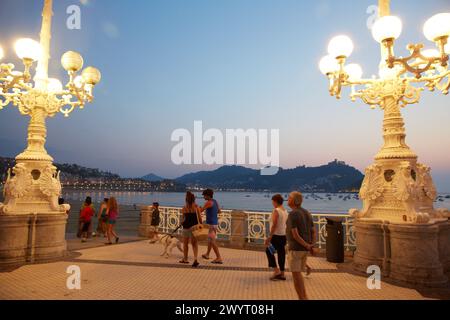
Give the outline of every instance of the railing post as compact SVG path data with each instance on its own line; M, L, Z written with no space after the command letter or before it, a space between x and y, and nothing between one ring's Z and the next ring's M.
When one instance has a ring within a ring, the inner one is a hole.
M231 213L231 229L230 246L238 248L244 248L246 244L246 226L247 220L246 222L247 214L243 211L233 210Z
M139 228L139 232L138 232L140 237L149 237L150 235L151 219L152 211L151 206L142 206L141 209L140 223Z

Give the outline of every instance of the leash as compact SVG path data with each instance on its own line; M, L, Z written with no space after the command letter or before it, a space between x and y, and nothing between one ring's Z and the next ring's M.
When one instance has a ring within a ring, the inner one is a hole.
M161 239L161 240L165 238L166 237L173 237L173 234L178 231L181 227L182 226L181 224L169 234L165 234Z

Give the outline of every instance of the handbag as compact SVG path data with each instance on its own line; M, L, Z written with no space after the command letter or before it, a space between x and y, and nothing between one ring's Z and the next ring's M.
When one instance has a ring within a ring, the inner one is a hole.
M191 230L192 234L196 239L196 240L201 241L205 240L208 238L209 230L209 225L205 224L198 224L190 228L192 229Z

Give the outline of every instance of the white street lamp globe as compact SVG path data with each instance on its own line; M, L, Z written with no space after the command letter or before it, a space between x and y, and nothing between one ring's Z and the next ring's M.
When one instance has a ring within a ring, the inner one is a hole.
M79 75L75 77L74 82L75 86L80 89L80 87L81 89L84 83L83 77L80 75Z
M339 35L331 39L328 46L328 52L330 56L334 58L349 57L353 51L354 47L352 40L347 36L343 35Z
M0 61L4 56L4 52L1 46L0 47Z
M336 59L328 55L322 58L319 63L319 68L322 74L323 73L325 75L335 72L339 70L339 64L338 64Z
M36 61L40 59L42 54L42 48L38 41L28 38L24 38L16 41L14 46L16 53L19 58L23 60L25 59L29 60Z
M362 78L363 72L361 66L358 64L353 63L344 67L345 72L348 74L350 80L359 80Z
M57 92L61 92L63 89L62 83L57 79L55 78L49 78L48 80L47 89L48 91L53 93Z
M400 72L402 69L402 67L398 65L394 65L394 67L393 68L389 68L386 64L385 62L381 62L379 66L379 75L380 79L391 79L397 77L397 76Z
M372 28L372 36L377 42L381 43L385 40L392 39L397 39L400 35L402 31L402 22L399 17L393 16L383 16L377 20L374 24Z
M93 67L86 67L82 72L82 76L85 83L92 85L96 85L101 79L101 74L99 70Z
M440 13L435 15L428 19L424 25L423 30L425 36L428 40L433 41L437 41L440 37L450 36L450 13Z
M68 51L62 55L61 59L61 63L63 67L66 71L71 71L75 72L80 70L83 66L83 59L81 55L77 52L72 51Z
M440 54L438 50L436 49L427 49L421 52L421 53L424 57L429 58L433 58L433 57L437 58L440 57Z

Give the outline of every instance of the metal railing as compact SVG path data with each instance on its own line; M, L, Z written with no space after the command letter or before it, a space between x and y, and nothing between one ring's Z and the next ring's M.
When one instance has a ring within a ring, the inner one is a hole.
M312 213L313 220L316 228L316 244L318 248L324 248L326 243L326 226L327 222L326 217L342 219L344 235L344 246L346 250L354 250L355 246L354 218L346 214L334 214ZM271 212L262 212L244 211L246 215L244 232L248 243L259 244L263 244L268 233L271 216ZM166 233L171 233L181 224L181 208L177 207L159 207L161 220L160 225L160 231ZM218 218L218 239L226 241L229 240L232 234L232 228L233 210L222 210ZM175 233L180 234L182 230L179 230ZM204 213L202 215L204 220Z

